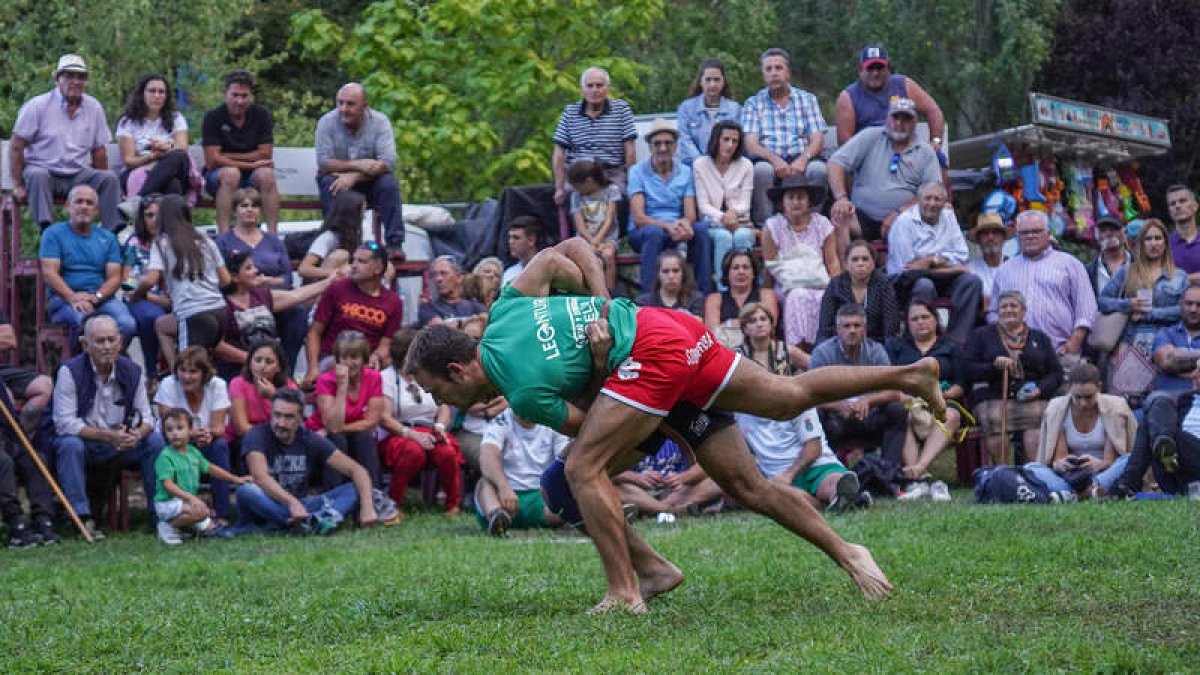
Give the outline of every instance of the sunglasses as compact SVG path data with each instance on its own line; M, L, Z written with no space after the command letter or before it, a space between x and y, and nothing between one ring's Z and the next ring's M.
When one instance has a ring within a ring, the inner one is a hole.
M416 403L420 404L423 401L422 390L415 382L411 382L406 385L406 390Z

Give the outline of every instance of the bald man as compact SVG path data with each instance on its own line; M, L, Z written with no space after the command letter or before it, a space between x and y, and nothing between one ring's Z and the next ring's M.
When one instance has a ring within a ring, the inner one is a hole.
M336 96L336 108L321 117L317 125L315 142L318 170L317 182L323 211L328 214L334 196L346 190L354 190L363 194L382 220L385 242L392 257L403 257L404 226L402 219L402 203L400 187L393 174L397 160L395 141L391 124L387 116L369 107L367 93L361 84L351 82L340 88Z

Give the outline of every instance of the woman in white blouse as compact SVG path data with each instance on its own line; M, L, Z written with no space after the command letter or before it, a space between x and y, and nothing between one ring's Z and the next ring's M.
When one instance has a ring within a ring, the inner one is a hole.
M706 154L696 159L693 168L697 202L700 216L708 221L713 253L713 269L718 269L726 254L732 248L752 249L756 242L756 231L750 219L751 198L753 187L753 164L742 154L744 135L740 125L731 121L721 121L713 126ZM723 283L719 289L725 290Z
M226 382L215 374L215 369L205 348L194 346L185 349L176 357L172 374L162 380L154 396L154 401L160 418L171 408L183 408L191 414L193 421L190 441L209 462L231 472L230 451L225 435L231 403ZM230 492L227 482L212 478L213 512L218 524L227 524Z
M194 205L196 198L192 177L193 171L188 152L188 127L185 118L174 109L172 91L165 78L157 73L142 76L131 92L125 108L117 123L115 135L125 168L120 178L125 193L131 200L125 204L132 214L142 197L152 194L176 194L189 196L189 205Z

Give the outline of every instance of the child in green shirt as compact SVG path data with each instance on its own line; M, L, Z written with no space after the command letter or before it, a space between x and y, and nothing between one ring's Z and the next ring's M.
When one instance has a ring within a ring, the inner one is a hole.
M249 476L234 476L220 467L209 463L196 447L188 444L193 423L190 412L182 408L172 408L163 416L162 427L168 444L154 462L158 486L154 496L154 506L158 520L157 529L158 537L164 544L177 545L182 543L180 529L191 527L200 535L213 534L216 529L211 519L209 506L196 495L202 473L238 485L252 481Z

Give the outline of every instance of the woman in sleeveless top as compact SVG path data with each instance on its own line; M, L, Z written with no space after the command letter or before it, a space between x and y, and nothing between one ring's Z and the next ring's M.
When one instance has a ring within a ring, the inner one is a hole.
M1036 461L1025 465L1026 471L1034 474L1053 492L1073 491L1081 498L1100 495L1111 490L1124 471L1137 429L1137 422L1124 398L1120 396L1101 394L1101 374L1094 364L1082 363L1070 371L1068 394L1051 400L1046 407Z
M791 375L807 369L809 362L809 354L798 348L775 338L776 319L773 313L765 306L759 303L745 303L739 317L739 323L744 337L743 344L737 349L740 353L775 374L784 375Z
M739 318L743 307L748 303L758 303L764 305L773 316L778 316L778 305L774 293L762 293L759 284L761 265L749 249L734 249L727 253L721 262L721 281L726 290L709 294L705 302L704 318L706 326L714 332L720 342L730 348L737 348L742 342Z

